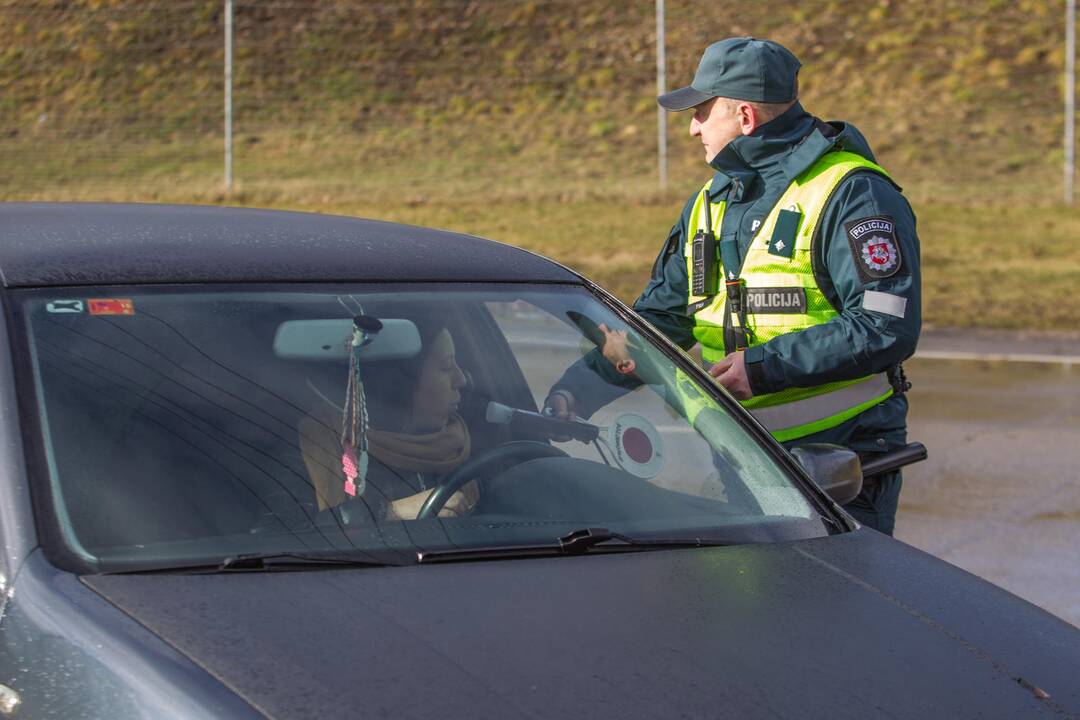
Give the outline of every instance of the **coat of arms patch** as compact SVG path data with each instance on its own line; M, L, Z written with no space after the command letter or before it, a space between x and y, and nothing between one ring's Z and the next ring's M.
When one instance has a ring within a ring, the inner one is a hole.
M901 270L902 260L893 219L887 216L875 216L846 223L845 228L860 278L865 282L889 277Z

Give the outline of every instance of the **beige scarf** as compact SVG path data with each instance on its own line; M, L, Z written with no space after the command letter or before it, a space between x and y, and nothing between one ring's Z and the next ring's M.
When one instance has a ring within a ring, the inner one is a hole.
M453 412L446 427L434 433L417 435L369 429L367 435L370 453L379 460L393 467L413 471L442 474L452 470L468 459L471 448L471 438L467 427L461 416Z
M459 415L453 414L446 428L436 433L418 435L372 430L368 432L369 450L377 459L393 467L412 471L442 473L450 471L468 459L471 449L471 441L467 426ZM331 424L320 422L311 417L303 417L299 423L300 448L317 500L319 511L334 507L352 498L343 491L339 439Z

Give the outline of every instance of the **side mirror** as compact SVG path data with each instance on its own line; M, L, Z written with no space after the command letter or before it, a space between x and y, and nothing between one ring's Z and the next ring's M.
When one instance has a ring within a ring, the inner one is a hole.
M837 445L820 443L803 445L792 449L791 453L819 487L838 504L843 505L854 499L860 492L863 482L863 471L859 457L854 451Z

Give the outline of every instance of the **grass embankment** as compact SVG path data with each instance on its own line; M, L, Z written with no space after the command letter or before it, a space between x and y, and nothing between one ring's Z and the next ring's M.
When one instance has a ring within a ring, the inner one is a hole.
M984 327L1035 330L1080 330L1080 241L1080 209L1043 208L1039 210L936 205L918 207L924 277L923 313L926 324L942 327ZM519 245L559 260L608 287L628 302L642 289L656 254L685 198L670 193L623 203L612 199L588 199L567 203L551 201L525 205L475 202L455 206L377 207L361 203L329 204L313 208L364 215L466 231Z
M220 192L220 1L73 0L65 5L3 0L0 15L0 199L111 200L224 203L354 214L471 232L536 250L580 270L629 300L635 296L685 198L708 176L696 143L685 136L685 116L671 116L671 186L663 193L655 187L652 4L599 0L462 3L457 14L446 0L387 3L317 0L306 3L237 3L236 188L228 198ZM847 119L860 126L916 207L922 241L925 320L932 325L1080 330L1080 309L1071 297L1080 284L1080 211L1060 206L1060 71L1063 61L1060 8L1044 0L904 0L821 0L786 4L715 0L670 0L668 19L669 85L687 81L706 42L725 34L771 36L791 46L804 62L801 88L806 106L823 117Z
M686 197L708 175L692 144L673 137L673 180L667 193L656 190L651 157L630 158L623 173L602 173L581 158L542 158L525 151L508 161L489 162L481 153L462 149L420 166L401 158L383 157L372 162L371 150L344 137L330 153L323 142L311 146L302 140L266 140L278 146L239 163L237 189L230 197L211 189L220 185L220 148L212 141L193 153L191 146L146 146L138 161L118 170L136 182L117 185L78 176L77 166L100 149L72 144L62 162L71 170L66 181L22 188L20 199L150 201L236 204L363 216L467 232L529 248L567 264L631 301L643 286L659 247ZM1005 202L974 199L960 188L926 191L927 182L911 192L918 217L924 275L924 318L935 326L1063 330L1080 330L1080 241L1080 208L1065 208L1036 196L1037 185Z

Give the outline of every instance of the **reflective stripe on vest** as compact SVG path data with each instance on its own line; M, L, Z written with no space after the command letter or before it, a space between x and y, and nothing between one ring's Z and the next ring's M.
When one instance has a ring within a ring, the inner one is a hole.
M750 345L761 345L777 336L825 323L839 315L819 286L814 275L812 258L818 222L832 193L844 178L856 170L870 170L889 178L885 169L853 153L838 151L825 154L793 181L767 216L746 251L739 277L745 282L748 296L758 289L762 302L752 303L746 320L753 334ZM756 396L742 403L782 442L834 427L891 396L892 389L883 375L858 378L806 388L788 388L779 392ZM694 316L694 336L702 346L703 359L712 364L725 356L724 329L727 295L722 291L709 299L688 294L688 306L703 306ZM791 210L801 213L790 257L769 253L769 244L781 210ZM704 225L705 196L712 184L708 181L691 208L685 250L688 274L691 270L692 238ZM710 202L712 228L722 229L725 202ZM719 257L719 277L726 277ZM799 306L793 308L792 297L799 298ZM737 315L728 321L738 324Z
M886 373L871 376L864 381L851 384L834 391L808 398L751 410L754 417L767 428L776 439L782 442L799 438L837 425L878 404L893 393Z

